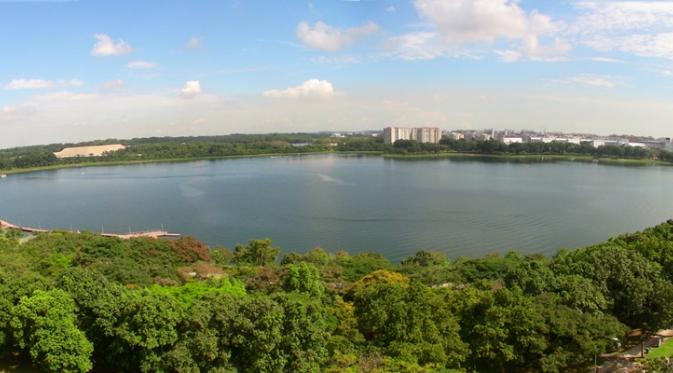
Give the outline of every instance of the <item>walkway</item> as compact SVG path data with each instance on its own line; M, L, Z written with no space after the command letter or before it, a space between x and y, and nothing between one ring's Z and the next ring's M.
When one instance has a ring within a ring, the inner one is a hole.
M123 239L141 238L142 237L150 238L173 237L179 237L180 233L172 233L162 230L155 230L153 231L130 232L125 234L109 233L101 233L102 236L107 237L111 237ZM19 226L4 220L0 220L0 228L19 230L23 232L34 234L37 233L47 233L55 230ZM73 233L80 233L80 231L70 231Z

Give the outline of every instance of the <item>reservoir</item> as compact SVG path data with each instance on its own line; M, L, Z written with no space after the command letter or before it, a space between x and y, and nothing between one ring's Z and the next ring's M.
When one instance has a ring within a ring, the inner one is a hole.
M618 234L640 230L673 218L673 167L626 167L567 162L551 163L519 163L449 160L394 160L371 156L307 155L67 169L12 175L0 180L0 218L25 226L113 232L119 233L160 228L196 237L212 246L232 247L251 239L268 237L285 251L305 251L318 245L332 252L343 249L353 252L378 251L392 260L399 260L421 249L442 251L452 258L463 256L475 257L494 252L504 253L510 250L551 255L563 247L572 248L600 242Z

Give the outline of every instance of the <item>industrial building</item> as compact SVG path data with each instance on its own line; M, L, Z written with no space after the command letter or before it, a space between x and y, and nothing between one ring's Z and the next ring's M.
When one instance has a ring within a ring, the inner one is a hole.
M386 127L384 130L384 142L387 144L393 144L398 140L414 140L421 143L439 143L442 137L442 133L440 128L436 127L402 128L404 127Z

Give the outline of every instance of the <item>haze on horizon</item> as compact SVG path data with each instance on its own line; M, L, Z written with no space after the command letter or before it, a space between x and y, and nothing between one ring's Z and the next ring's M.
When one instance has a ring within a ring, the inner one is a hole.
M0 66L0 147L109 138L275 132L376 129L389 125L431 125L447 128L508 128L608 134L617 133L671 137L673 128L673 1L412 0L268 2L264 1L136 1L0 0L0 44L3 48Z

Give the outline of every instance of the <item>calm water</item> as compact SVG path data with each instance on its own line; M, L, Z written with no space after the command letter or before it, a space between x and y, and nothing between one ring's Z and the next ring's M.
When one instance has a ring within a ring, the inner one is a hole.
M436 249L455 257L461 255L476 256L491 252L513 249L551 254L563 247L574 247L599 242L619 233L639 230L673 217L673 168L648 167L644 168L605 166L577 163L524 164L473 162L442 160L416 161L387 160L377 157L320 156L258 158L184 163L72 169L9 176L0 180L0 217L24 225L122 232L164 227L168 230L196 236L209 244L229 247L252 238L270 237L285 250L304 251L317 245L331 250L346 249L350 251L378 250L394 261L421 249Z

